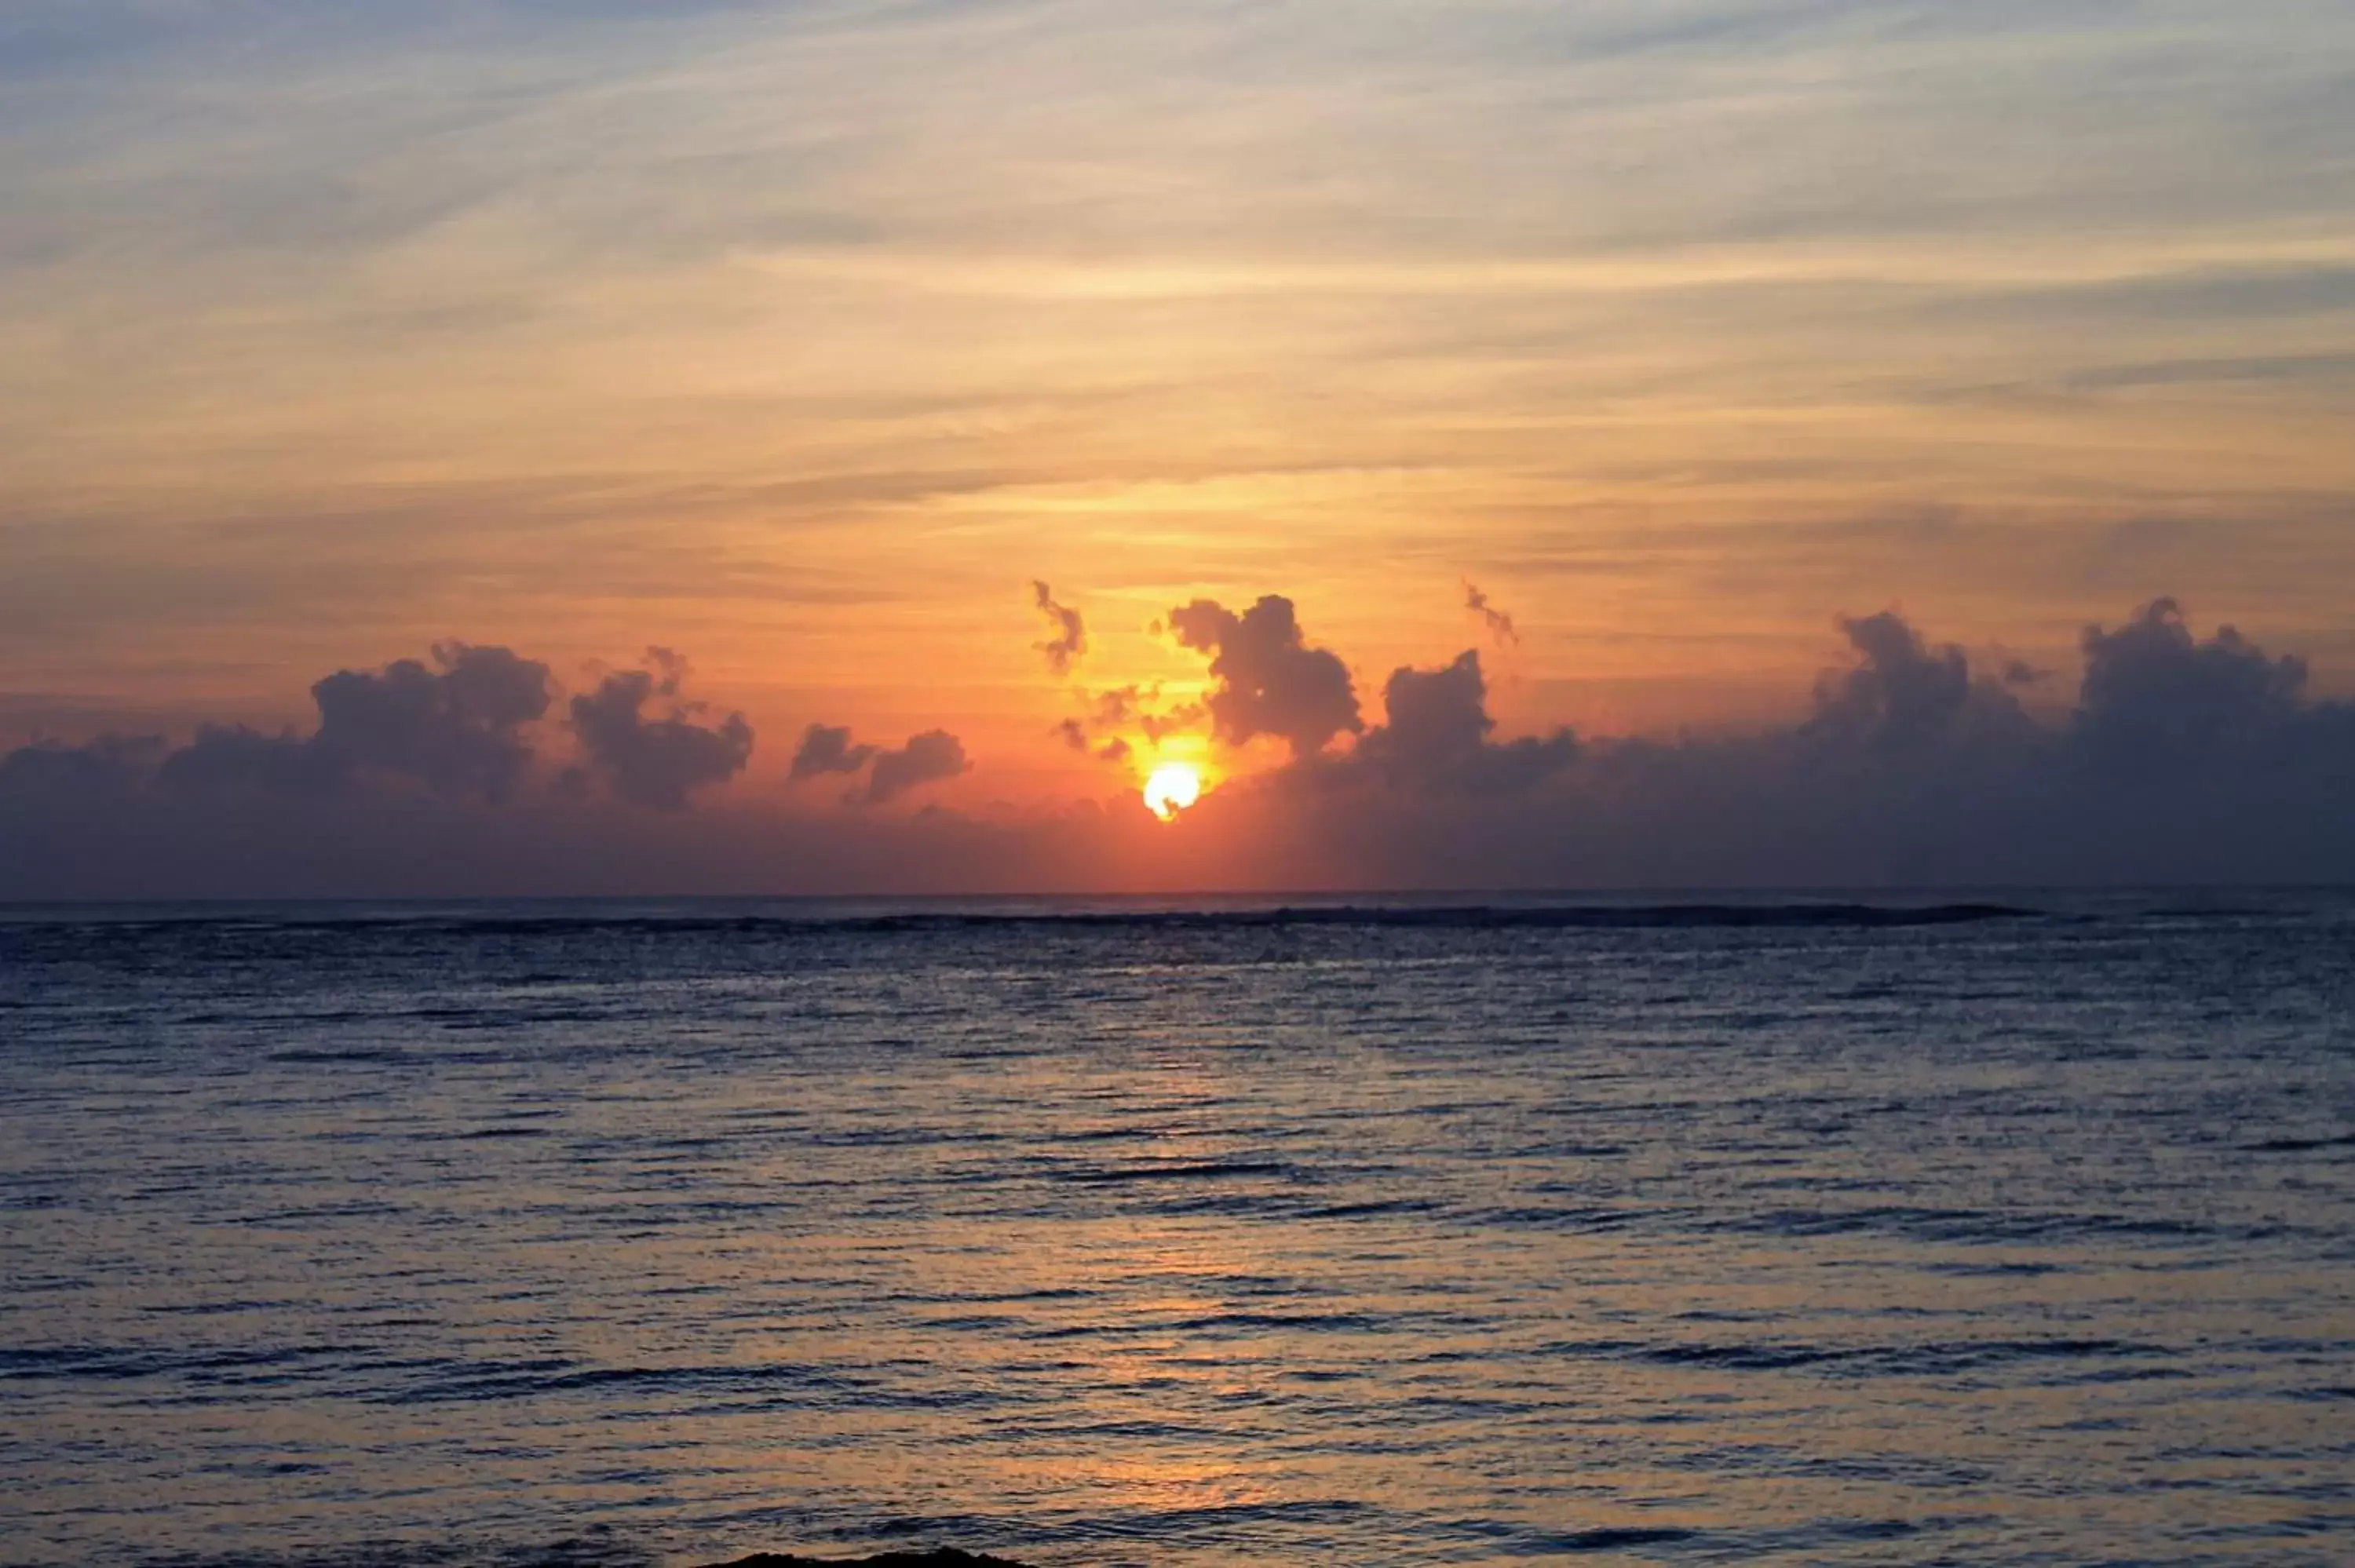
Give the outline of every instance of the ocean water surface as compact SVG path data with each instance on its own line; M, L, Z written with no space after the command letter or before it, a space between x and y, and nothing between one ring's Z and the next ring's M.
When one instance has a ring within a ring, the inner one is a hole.
M2355 900L2329 894L2038 895L1830 901L886 906L730 903L0 910L0 1561L52 1563L699 1563L756 1551L951 1543L1047 1565L1633 1562L2325 1563L2355 1561Z

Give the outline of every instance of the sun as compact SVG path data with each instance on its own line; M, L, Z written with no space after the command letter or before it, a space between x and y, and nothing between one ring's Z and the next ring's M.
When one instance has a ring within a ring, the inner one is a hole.
M1165 822L1174 821L1178 812L1194 805L1201 796L1202 781L1199 770L1191 765L1180 762L1169 762L1156 768L1143 785L1144 803Z

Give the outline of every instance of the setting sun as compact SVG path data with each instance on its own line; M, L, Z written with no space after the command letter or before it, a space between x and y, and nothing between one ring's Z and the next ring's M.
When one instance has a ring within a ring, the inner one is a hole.
M1173 821L1178 812L1194 805L1201 796L1202 781L1199 770L1188 763L1173 762L1157 767L1144 784L1142 792L1145 804L1164 821Z

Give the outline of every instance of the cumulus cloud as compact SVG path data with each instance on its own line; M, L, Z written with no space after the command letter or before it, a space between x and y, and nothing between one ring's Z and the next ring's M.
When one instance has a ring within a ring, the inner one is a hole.
M503 801L512 795L532 768L536 749L522 731L545 715L552 700L548 666L503 648L450 641L434 646L431 662L400 659L374 673L343 670L321 679L311 688L320 724L311 736L267 735L241 726L204 726L192 745L165 759L158 777L167 789L197 792L250 789L283 796L343 794L373 780L404 780L446 797Z
M1497 645L1502 647L1518 644L1520 639L1512 616L1493 605L1487 594L1467 579L1464 583L1465 609L1480 618Z
M871 744L854 744L850 727L813 724L806 732L793 766L793 778L797 780L826 775L854 775L865 769L867 779L843 797L845 804L862 806L884 805L926 786L960 776L973 766L958 736L938 728L911 736L902 747L889 749ZM1056 730L1074 747L1085 749L1090 741L1078 721L1067 721Z
M1338 874L1367 886L1915 885L2328 880L2355 871L2355 705L2310 699L2299 661L2273 656L2229 627L2201 639L2174 604L2162 600L2085 638L2083 687L2073 712L2041 721L2019 705L2017 662L1995 658L1983 676L1964 650L1926 638L1895 611L1842 620L1849 658L1817 682L1813 711L1798 722L1746 735L1582 742L1568 733L1496 744L1477 656L1395 673L1384 690L1386 719L1343 755L1312 755L1254 779L1233 780L1187 819L1199 853L1221 833L1274 858L1249 871L1273 886Z
M59 800L86 800L118 796L144 786L165 754L167 747L161 737L103 736L80 746L48 741L20 747L0 757L0 797L43 797Z
M326 677L313 688L322 724L311 744L339 771L356 773L375 770L410 775L441 793L500 800L508 796L531 765L534 750L519 731L546 714L551 700L548 667L501 647L475 647L452 641L432 649L436 671L413 661L400 661L374 675L347 670Z
M725 782L747 767L754 742L753 730L739 712L712 726L698 722L704 705L684 701L680 694L690 669L685 660L668 649L648 648L646 668L607 674L594 692L572 698L570 725L580 742L588 773L602 779L616 799L630 804L665 810L683 809L696 790ZM662 705L657 717L645 715L649 703Z
M1132 685L1098 694L1091 721L1098 734L1110 734L1127 727L1136 729L1156 748L1167 736L1187 731L1201 724L1209 715L1202 703L1183 702L1157 710L1155 705L1163 700L1159 685L1147 689Z
M2344 705L2306 704L2307 665L2296 656L2270 657L2228 624L2203 643L2194 636L2177 601L2161 598L2114 631L2090 627L2083 635L2084 673L2076 722L2077 736L2095 765L2115 771L2202 769L2220 762L2301 751L2301 744L2337 737L2350 716Z
M1036 579L1031 584L1036 609L1050 627L1050 637L1034 646L1057 675L1067 674L1077 659L1086 652L1087 642L1082 617L1078 610L1056 602L1048 583Z
M2178 605L2162 599L2086 634L2074 706L2040 716L2015 700L2006 655L1976 659L1889 611L1842 621L1848 649L1800 720L1743 735L1616 740L1554 734L1498 742L1479 654L1394 672L1381 691L1382 719L1348 747L1293 723L1309 747L1280 767L1232 776L1174 824L1155 822L1130 791L1069 810L1009 816L854 810L816 819L740 800L695 813L631 811L623 801L685 798L645 782L727 777L742 764L724 726L664 715L684 672L674 661L612 679L584 701L627 739L604 769L638 768L607 795L514 789L529 807L494 809L486 768L378 716L336 741L218 728L176 752L139 739L41 744L0 756L0 897L375 892L1110 890L1157 886L1507 888L2230 884L2355 880L2355 705L2314 696L2303 663L2227 627L2203 635ZM853 806L887 804L966 770L965 747L944 729L884 749L821 725L803 739L818 776L842 779ZM1219 688L1246 690L1267 647L1310 652L1285 606L1281 635L1257 642L1211 606L1211 652L1239 659ZM614 762L682 723L720 751L698 767ZM517 708L451 698L434 700L498 733ZM341 727L376 712L367 700L329 699ZM1077 737L1092 756L1114 742L1082 724ZM1284 734L1229 709L1230 729ZM410 736L403 745L359 746L354 734ZM198 787L189 777L203 768L240 788Z
M1221 682L1207 703L1218 737L1234 745L1263 733L1281 736L1293 745L1293 774L1315 784L1369 783L1425 795L1511 793L1528 789L1567 768L1579 756L1579 740L1566 728L1549 736L1494 743L1486 675L1477 651L1467 650L1439 669L1398 668L1384 684L1384 724L1366 730L1347 668L1334 653L1307 646L1290 600L1267 595L1241 617L1200 599L1171 613L1169 626L1182 645L1212 653L1211 673ZM1325 748L1344 729L1360 736L1345 757L1332 758Z
M1170 735L1181 733L1201 723L1208 715L1208 709L1203 704L1189 702L1180 704L1159 714L1139 713L1136 722L1139 728L1154 745L1157 746Z
M1269 594L1239 615L1212 601L1201 599L1169 612L1168 630L1181 646L1210 654L1209 673L1219 683L1206 703L1217 738L1241 746L1263 734L1284 739L1297 758L1320 752L1341 733L1359 734L1364 727L1349 672L1337 654L1306 644L1290 599Z
M796 782L827 775L856 773L870 760L877 749L876 746L853 744L851 728L814 723L807 727L792 760L789 778Z
M866 788L855 797L861 804L885 804L923 786L960 776L972 766L957 736L938 728L911 737L902 747L880 752L874 758Z
M328 801L350 800L388 787L496 806L511 801L531 783L539 760L529 730L547 715L554 699L549 667L504 647L450 641L434 646L428 661L401 659L375 671L340 670L311 687L319 722L309 735L207 723L186 747L169 750L159 741L104 737L80 747L37 745L0 757L0 785L18 796L35 790L153 789L168 797L196 800L233 795ZM634 804L677 808L698 789L724 780L744 768L753 736L741 714L710 726L697 721L701 707L680 697L688 664L669 650L653 649L648 668L611 674L591 693L572 699L569 717L584 761L568 779L575 791L602 779L617 799Z
M1083 715L1059 720L1050 732L1073 750L1091 752L1099 760L1113 763L1128 762L1136 749L1124 731L1140 732L1156 750L1167 736L1192 728L1207 717L1207 709L1199 703L1181 703L1160 712L1152 706L1161 699L1160 688L1131 684L1095 693Z
M2021 720L2017 703L2003 680L1975 683L1966 651L1950 643L1933 650L1902 615L1887 610L1859 618L1842 618L1838 623L1857 659L1851 669L1821 677L1817 685L1815 715L1809 727L1815 734L1885 751L1904 751L1947 738L1966 717L1987 724L2009 725Z
M1427 671L1403 667L1394 672L1384 687L1386 724L1366 734L1352 758L1392 784L1424 791L1498 794L1526 789L1567 768L1579 757L1578 738L1565 727L1546 737L1524 737L1500 744L1488 740L1496 723L1486 708L1487 684L1477 652L1466 650L1447 666Z
M166 757L157 773L158 781L166 790L191 796L255 791L276 796L325 796L349 788L353 780L327 766L325 755L289 729L272 736L240 725L228 726L201 724L191 745Z
M1961 649L1932 646L1894 613L1845 622L1857 662L1817 683L1816 714L1794 729L1731 741L1613 747L1588 781L1607 784L1600 809L1659 840L1679 822L1696 859L1732 870L1733 879L1940 883L1994 882L2309 880L2355 870L2355 706L2305 699L2303 663L2269 655L2228 626L2202 641L2171 599L2140 609L2115 630L2088 630L2078 702L2058 723L2039 723L2018 705L2008 660L1992 679L1977 679Z

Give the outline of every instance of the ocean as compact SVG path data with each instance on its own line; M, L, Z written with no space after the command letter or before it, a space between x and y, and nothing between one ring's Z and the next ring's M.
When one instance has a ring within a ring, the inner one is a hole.
M2342 1563L2355 1560L2355 896L2317 893L2041 895L1847 898L255 906L0 911L0 1561L62 1564L699 1564L753 1552L954 1545L1052 1565L1659 1563Z

